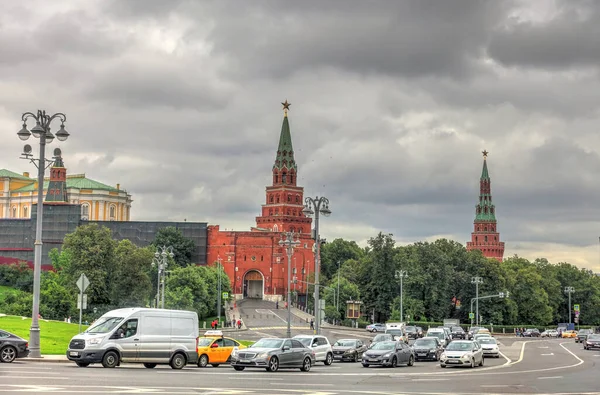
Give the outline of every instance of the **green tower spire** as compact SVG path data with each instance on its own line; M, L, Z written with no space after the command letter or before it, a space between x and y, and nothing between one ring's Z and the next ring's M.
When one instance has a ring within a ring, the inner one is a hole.
M280 170L284 168L297 170L297 166L294 157L294 151L293 151L291 135L287 113L290 105L292 105L286 101L282 104L284 107L284 117L279 142L275 163L273 168L279 169Z
M496 222L495 211L495 207L492 203L491 186L491 181L489 175L487 164L487 159L488 151L484 150L483 153L484 160L482 172L480 180L480 191L479 202L476 207L476 216L475 220L477 221Z

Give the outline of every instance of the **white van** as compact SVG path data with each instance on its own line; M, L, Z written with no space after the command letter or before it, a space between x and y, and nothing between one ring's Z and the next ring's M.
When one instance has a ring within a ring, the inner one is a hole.
M400 340L406 342L404 343L408 343L408 338L407 338L405 330L406 324L402 322L397 322L399 323L386 323L386 328L385 332L386 334L390 334L393 336L394 340Z
M196 364L198 358L197 349L197 343L199 334L198 317L196 312L172 310L143 308L124 308L107 312L90 326L86 331L73 337L68 347L67 354L68 359L73 361L80 367L86 367L94 363L101 363L106 368L114 368L122 362L131 363L143 363L146 368L153 368L158 364L168 364L174 369L181 369L187 364Z

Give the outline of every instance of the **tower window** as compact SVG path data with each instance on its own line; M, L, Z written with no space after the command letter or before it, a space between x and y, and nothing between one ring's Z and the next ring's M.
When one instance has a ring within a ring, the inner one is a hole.
M296 195L295 200L296 203L299 203L300 201L300 199L298 195Z
M25 206L23 208L23 216L24 218L28 218L28 208L29 207Z
M279 203L280 201L280 199L279 194L276 198L276 202Z
M273 227L273 231L276 232L278 232L278 227L276 223Z
M112 222L113 221L116 219L116 206L112 205L111 204L109 211L109 218Z
M269 215L273 215L273 209L270 209L269 211Z
M89 204L85 203L84 203L81 208L81 214L83 218L88 219L89 219Z
M282 176L282 183L286 183L287 178L287 174L285 173L283 173Z
M12 216L13 218L17 218L17 207L13 207L12 211L13 215Z
M278 183L278 175L275 175L275 183Z
M484 236L484 240L487 244L488 240L488 236Z
M270 203L273 203L274 199L274 198L271 194L270 199Z
M244 260L245 262L246 260L246 256L245 254L243 258Z
M265 256L261 255L261 261L264 261L264 257Z
M291 202L291 195L287 195L287 201L290 202Z

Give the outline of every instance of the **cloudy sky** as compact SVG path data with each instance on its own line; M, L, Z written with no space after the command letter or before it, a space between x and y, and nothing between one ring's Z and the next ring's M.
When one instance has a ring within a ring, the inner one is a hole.
M554 262L567 261L600 272L599 191L600 3L593 1L500 1L496 0L400 1L177 1L173 0L63 1L0 0L0 129L3 134L0 167L19 172L34 170L18 158L22 146L16 135L21 113L38 109L67 113L71 138L61 145L68 170L113 185L119 183L134 196L133 217L137 220L173 220L204 221L231 229L248 230L265 199L264 187L269 183L282 120L281 101L291 101L290 120L300 179L307 195L329 197L333 215L322 222L322 235L329 239L341 237L364 242L379 231L392 232L400 244L446 237L465 243L471 234L484 148L491 152L488 160L501 237L506 243L506 256L545 257Z

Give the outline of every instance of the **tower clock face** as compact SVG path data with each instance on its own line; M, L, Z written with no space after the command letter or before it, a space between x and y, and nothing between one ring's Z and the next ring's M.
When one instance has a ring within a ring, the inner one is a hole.
M251 256L251 260L254 261L256 261L256 256Z

